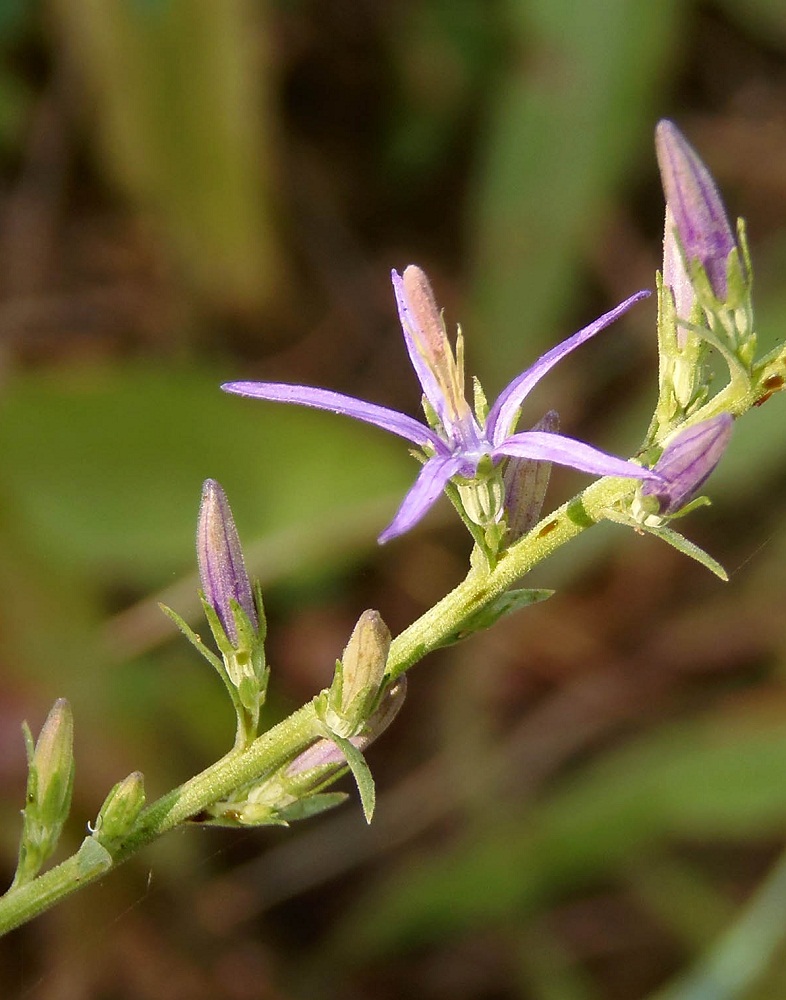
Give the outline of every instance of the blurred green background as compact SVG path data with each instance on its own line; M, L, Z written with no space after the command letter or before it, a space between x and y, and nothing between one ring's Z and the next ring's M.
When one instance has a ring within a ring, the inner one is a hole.
M0 864L11 881L24 791L23 717L37 730L56 696L68 696L76 716L77 786L64 848L75 848L113 781L140 768L153 798L210 763L232 742L232 718L219 684L155 607L162 599L197 624L193 540L201 480L216 477L228 491L253 571L265 582L274 673L271 718L297 706L323 686L359 612L374 606L398 632L463 576L468 543L444 502L415 533L380 550L374 542L416 471L401 442L339 418L227 397L216 388L226 378L282 379L323 385L417 413L418 391L398 331L388 271L416 261L429 271L450 325L462 320L471 367L492 394L548 346L654 279L663 210L651 137L658 117L673 116L717 176L732 216L746 216L756 269L758 333L767 348L782 339L786 308L786 10L780 0L393 0L1 0L0 30ZM41 1000L239 1000L307 998L594 1000L776 998L786 993L786 656L785 400L777 397L739 423L726 460L712 480L713 508L692 515L684 530L729 568L729 585L653 541L609 524L590 532L533 575L532 586L558 587L556 597L415 668L404 713L369 755L381 798L370 830L356 803L287 831L178 830L116 873L0 943L0 996ZM654 305L650 301L561 367L533 395L525 420L557 407L565 431L624 454L636 450L655 399ZM556 506L586 480L555 471L549 499Z

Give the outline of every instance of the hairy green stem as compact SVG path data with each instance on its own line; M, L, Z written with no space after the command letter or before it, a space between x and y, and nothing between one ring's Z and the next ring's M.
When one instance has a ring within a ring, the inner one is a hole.
M314 700L245 747L237 746L219 761L145 809L123 842L110 854L94 837L88 837L78 852L54 868L23 885L10 889L0 900L0 935L22 924L85 885L98 878L177 825L199 816L204 809L290 760L322 734ZM549 515L501 555L495 567L488 573L473 571L457 587L400 634L391 645L386 672L392 682L429 653L459 636L474 616L555 551L628 501L637 487L635 481L606 476ZM786 375L786 354L774 351L757 369L750 388L744 394L731 385L711 400L693 419L705 419L726 408L737 416L781 387Z

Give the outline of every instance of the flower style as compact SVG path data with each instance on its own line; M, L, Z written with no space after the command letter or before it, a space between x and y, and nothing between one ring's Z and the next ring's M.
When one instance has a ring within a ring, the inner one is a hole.
M473 414L464 394L463 342L460 333L454 355L427 277L418 266L409 265L400 276L394 269L392 280L408 354L425 396L424 407L435 419L433 429L406 414L325 389L290 384L240 381L223 384L222 390L239 395L294 404L340 413L383 428L421 447L427 457L413 487L409 490L390 525L378 536L381 544L409 530L422 518L454 476L470 482L488 479L488 471L508 456L554 462L596 475L612 475L644 480L660 478L657 473L560 434L537 430L514 433L522 402L539 380L571 351L595 335L650 292L640 291L545 354L504 389L485 416Z

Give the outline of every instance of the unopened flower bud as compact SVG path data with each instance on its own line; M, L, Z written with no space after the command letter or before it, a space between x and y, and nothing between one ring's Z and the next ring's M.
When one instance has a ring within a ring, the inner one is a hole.
M226 634L232 645L237 645L239 639L235 606L239 606L255 630L260 627L251 586L245 566L239 539L230 507L223 489L215 480L207 479L203 487L197 533L197 552L201 582L206 601L215 611Z
M378 612L368 609L362 614L355 627L341 659L337 664L333 681L327 695L323 709L323 720L332 732L348 739L362 730L375 706L381 689L391 640L390 632Z
M724 454L731 435L733 419L729 413L722 414L692 426L678 433L666 447L653 469L661 476L661 482L650 480L644 483L641 488L642 498L654 498L658 504L657 514L673 514L685 506L698 491L713 471Z
M729 255L737 246L719 193L710 172L673 122L663 119L656 128L656 150L667 206L689 266L695 260L703 267L715 297L722 302L727 298L727 270ZM687 318L683 311L687 303L688 294L676 270L667 276L664 262L664 281L674 288L678 306L678 317ZM667 214L667 231L664 250L666 259L674 260L674 247L669 245L669 218Z
M109 849L124 838L131 830L145 803L144 780L142 773L137 771L130 774L112 788L102 806L93 831L94 838Z
M64 699L58 699L49 713L34 748L29 728L25 727L29 769L23 831L20 843L19 860L15 884L29 880L36 875L41 866L54 851L71 806L74 772L73 745L73 720L69 703Z

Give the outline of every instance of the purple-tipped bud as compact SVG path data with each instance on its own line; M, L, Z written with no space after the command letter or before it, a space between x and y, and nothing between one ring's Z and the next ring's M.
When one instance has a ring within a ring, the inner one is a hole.
M223 489L216 480L208 479L203 486L197 533L197 551L200 577L205 598L215 611L228 638L234 646L238 641L237 627L232 602L236 602L245 613L254 628L258 630L259 624L251 587L245 566L239 539L229 504Z
M677 435L665 448L654 469L662 478L662 482L649 480L642 485L641 491L642 497L653 497L659 502L659 514L671 514L681 509L698 491L713 471L724 454L731 435L733 419L729 413L722 414L688 428Z
M717 300L724 301L727 296L727 263L729 255L736 246L736 241L728 221L722 200L712 177L704 163L673 122L665 119L659 122L656 129L656 152L667 204L688 262L697 260L704 268ZM664 256L669 257L668 232ZM664 275L666 284L670 284L669 278Z

